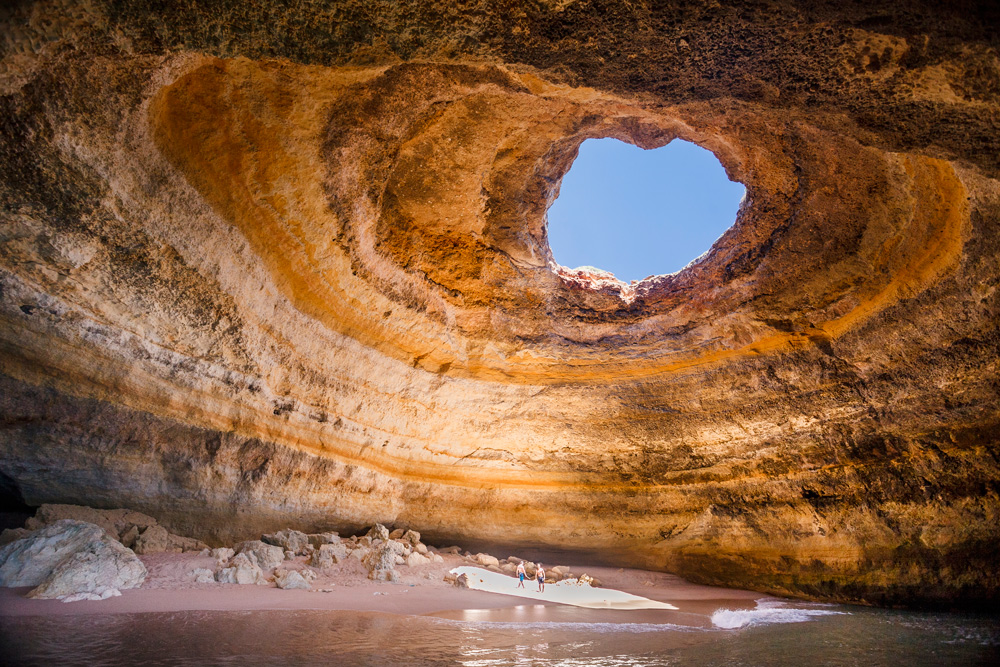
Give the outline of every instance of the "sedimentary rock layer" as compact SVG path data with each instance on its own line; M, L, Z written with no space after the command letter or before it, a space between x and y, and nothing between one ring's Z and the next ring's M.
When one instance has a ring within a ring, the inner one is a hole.
M378 522L410 525L431 536L584 550L705 581L815 597L887 603L994 600L998 590L998 299L1000 208L996 16L985 9L880 12L866 8L606 5L573 1L479 8L346 2L287 9L252 3L143 12L115 3L27 3L7 11L0 71L0 415L0 470L28 503L67 502L147 511L173 530L219 543L277 528L344 529ZM712 150L748 193L735 224L699 262L681 272L628 284L556 265L546 240L545 213L582 140L611 136L651 149L680 137Z

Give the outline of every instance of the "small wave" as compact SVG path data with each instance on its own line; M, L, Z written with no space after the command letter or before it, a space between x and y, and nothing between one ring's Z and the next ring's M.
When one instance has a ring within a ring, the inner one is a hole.
M711 618L714 626L723 629L735 629L755 625L807 622L816 617L832 615L839 615L847 613L823 608L819 605L792 607L781 601L777 600L764 599L758 600L756 609L750 610L742 610L720 609L713 613Z

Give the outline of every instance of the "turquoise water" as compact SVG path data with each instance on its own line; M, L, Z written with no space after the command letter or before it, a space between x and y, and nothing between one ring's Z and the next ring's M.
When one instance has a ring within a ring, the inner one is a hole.
M523 607L524 622L510 622L511 610L467 612L462 619L334 611L181 612L82 616L0 618L0 649L6 665L360 665L460 665L468 667L511 665L565 666L720 665L767 665L803 667L810 665L1000 665L1000 616L944 613L918 613L764 600L753 610L716 611L705 628L649 623L607 622L608 614L557 607Z

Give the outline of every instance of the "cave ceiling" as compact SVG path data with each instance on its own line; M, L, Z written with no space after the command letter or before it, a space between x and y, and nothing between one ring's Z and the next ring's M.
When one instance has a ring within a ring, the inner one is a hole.
M0 467L27 503L64 502L145 510L175 530L217 543L279 527L350 530L375 521L415 527L433 538L577 550L611 561L673 571L695 580L817 598L884 603L996 599L1000 513L1000 297L1000 15L992 3L463 2L176 2L152 8L126 2L17 2L0 12ZM709 149L748 191L734 224L700 260L682 271L631 283L554 263L544 217L582 141L603 136L652 149L681 138Z

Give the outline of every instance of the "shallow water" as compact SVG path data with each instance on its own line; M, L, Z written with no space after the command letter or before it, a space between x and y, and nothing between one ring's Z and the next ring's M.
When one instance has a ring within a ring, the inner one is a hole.
M717 610L702 627L621 621L623 615L584 609L528 605L514 609L464 612L420 617L338 611L302 611L192 612L0 618L0 651L4 664L17 665L443 665L486 667L502 665L581 666L700 665L860 665L1000 665L1000 616L889 611L764 599L752 610Z

